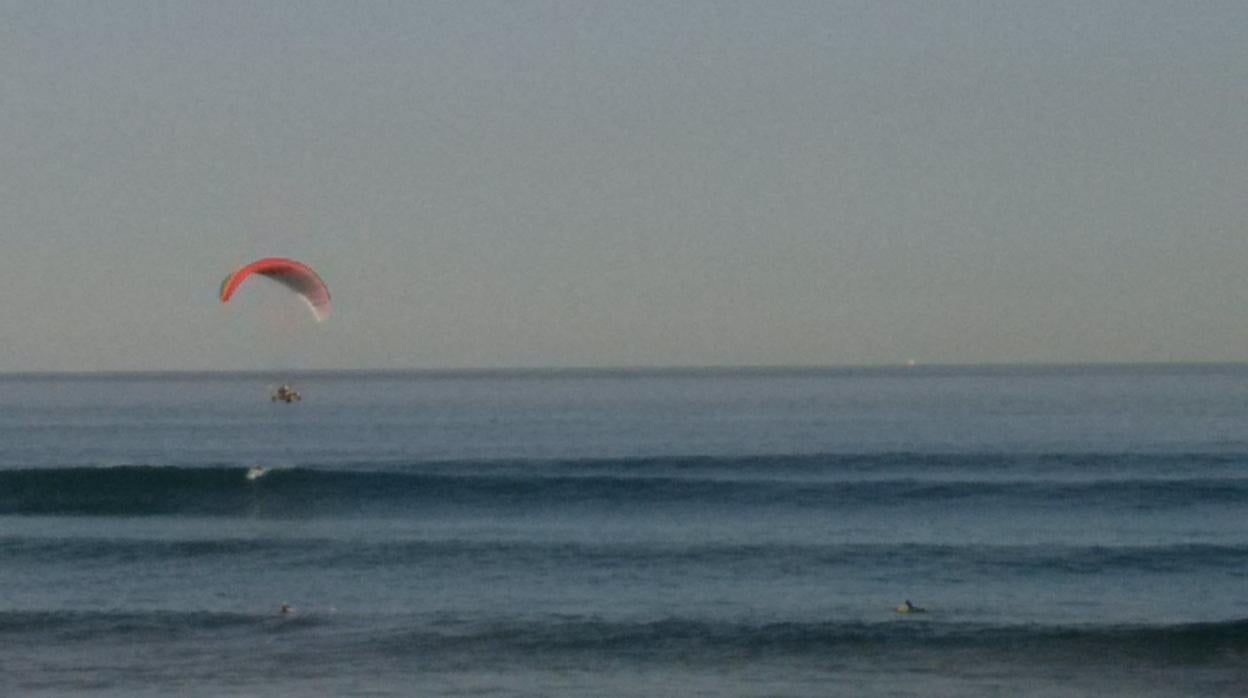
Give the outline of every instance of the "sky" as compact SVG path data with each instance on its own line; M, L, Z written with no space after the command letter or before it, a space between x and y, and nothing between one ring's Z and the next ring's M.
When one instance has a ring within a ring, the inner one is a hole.
M1248 361L1248 233L1242 204L1248 175L1248 4L1240 2L642 2L0 2L0 371L485 368L490 367L716 366ZM221 280L236 267L265 255L295 257L318 270L334 294L335 314L321 325L280 285L257 279L225 306L216 297Z

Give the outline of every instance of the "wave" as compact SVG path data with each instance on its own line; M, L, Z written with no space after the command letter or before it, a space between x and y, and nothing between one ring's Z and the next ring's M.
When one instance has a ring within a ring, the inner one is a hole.
M35 538L12 536L0 538L0 559L10 566L68 563L137 564L255 564L267 567L372 570L377 568L486 565L520 569L538 564L628 570L643 566L683 571L730 568L738 575L754 571L764 575L783 568L791 574L831 574L861 569L890 570L912 575L928 570L957 569L966 579L1006 575L1095 575L1125 573L1181 574L1225 570L1236 572L1248 566L1248 545L1193 544L1110 546L1058 545L969 545L836 543L775 545L739 544L608 543L487 541L464 540L368 541L321 538L286 538L182 540L137 540L97 538Z
M189 611L95 611L66 610L62 611L0 611L0 637L15 643L21 638L59 642L95 642L113 637L125 637L140 641L172 640L197 634L260 633L284 632L323 625L327 622L327 616L300 616L284 617L277 614L254 614L231 612Z
M999 653L1051 658L1064 657L1078 663L1087 662L1089 650L1101 657L1165 658L1170 661L1240 660L1248 647L1248 620L1170 625L1002 625L899 621L874 623L852 622L792 622L757 624L669 618L650 622L620 623L592 619L546 622L474 624L454 633L419 631L394 633L376 642L395 649L414 646L499 645L511 650L618 653L661 657L673 654L800 655L827 657L829 652L886 653L926 651L974 651L977 656Z
M442 616L370 617L333 614L283 617L273 614L159 611L144 612L0 611L0 637L5 643L44 644L96 643L124 637L128 643L193 641L200 645L215 639L234 642L247 636L281 634L315 641L322 652L329 642L335 654L349 659L364 656L443 658L465 655L520 659L569 655L668 661L673 658L708 661L766 657L863 658L881 659L924 653L965 653L979 661L1017 658L1036 663L1149 662L1241 665L1248 653L1248 620L1179 624L1131 625L1009 625L901 619L881 622L824 621L756 623L669 617L646 621L617 621L586 617L546 617L528 620L455 619Z
M848 479L886 474L922 477L960 476L1076 480L1110 477L1242 477L1248 464L1248 454L1220 453L962 453L890 452L886 453L830 453L717 456L682 455L556 459L504 459L378 463L372 462L351 464L346 470L387 470L456 475L468 472L482 475L656 477L726 479Z
M333 470L306 468L273 469L262 478L249 478L246 466L202 467L122 466L0 470L0 514L129 516L163 514L280 516L308 516L326 513L410 512L444 507L548 509L583 506L628 508L660 506L834 508L908 506L973 502L981 505L1065 507L1094 505L1103 508L1149 509L1248 503L1248 478L1220 477L1113 478L1078 480L927 479L914 477L831 480L633 476L586 474L573 476L536 471L528 475L436 472Z
M543 476L687 477L695 478L840 479L889 473L931 477L963 475L1050 479L1084 479L1102 477L1191 477L1198 476L1231 477L1244 474L1248 466L1248 453L1144 453L916 452L813 453L737 455L680 455L541 459L413 460L398 458L378 458L365 461L346 461L290 463L311 469L460 475L470 473L482 475ZM178 462L170 465L183 468L240 467L244 464ZM64 463L63 468L121 467L132 464L121 462L100 463Z

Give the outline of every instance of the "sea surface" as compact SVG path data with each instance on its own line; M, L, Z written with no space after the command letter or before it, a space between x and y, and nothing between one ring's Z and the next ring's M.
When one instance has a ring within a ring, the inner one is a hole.
M709 371L62 375L0 377L0 695L212 696L1248 696L1248 366L920 368ZM271 403L268 393L285 380L304 393L300 404ZM927 613L900 615L893 610L907 598Z

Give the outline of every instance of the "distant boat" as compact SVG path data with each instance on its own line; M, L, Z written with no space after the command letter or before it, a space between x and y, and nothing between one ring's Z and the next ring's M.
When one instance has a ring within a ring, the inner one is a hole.
M301 394L289 386L284 384L276 389L271 396L271 401L276 402L293 403L301 400Z

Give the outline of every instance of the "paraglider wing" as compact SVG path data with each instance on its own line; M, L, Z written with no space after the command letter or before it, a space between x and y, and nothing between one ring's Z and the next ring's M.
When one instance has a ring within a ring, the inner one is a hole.
M221 286L220 297L222 303L227 303L248 279L256 275L264 276L284 285L301 296L319 322L327 318L332 309L328 288L316 273L309 267L294 260L278 258L265 258L244 266L225 278Z

